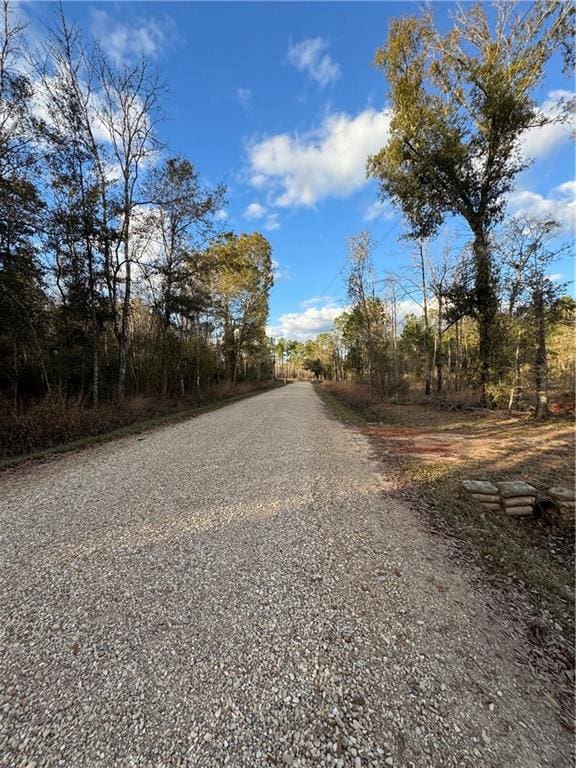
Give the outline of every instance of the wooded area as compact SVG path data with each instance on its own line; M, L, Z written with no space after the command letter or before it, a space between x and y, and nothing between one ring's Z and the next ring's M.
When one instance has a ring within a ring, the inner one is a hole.
M3 413L21 413L44 397L53 403L54 418L72 404L93 405L140 396L194 398L223 382L260 381L271 377L272 361L265 333L269 291L273 281L270 243L259 233L239 234L223 231L220 213L227 193L223 185L208 186L190 158L172 156L159 137L165 88L145 58L133 64L117 64L105 55L97 40L86 41L60 10L39 48L27 45L26 30L14 22L11 6L3 1L0 55L0 395Z
M572 343L576 304L550 275L553 261L568 249L555 220L506 216L506 197L530 160L521 153L521 140L528 130L570 118L575 102L563 100L554 114L541 111L533 97L551 57L561 57L568 71L574 63L571 3L499 4L489 13L482 4L458 10L448 33L437 30L430 13L393 19L386 44L375 53L374 65L385 74L392 117L389 141L367 161L367 174L379 183L382 199L392 202L404 216L405 240L413 245L413 264L401 272L378 273L373 253L380 245L365 231L349 238L345 275L349 306L335 322L334 330L306 343L265 337L273 266L270 243L258 232L237 234L223 229L224 184L208 185L190 158L175 156L160 141L165 87L146 59L120 65L106 56L97 40L88 40L58 12L40 45L28 46L25 28L14 22L9 3L3 0L0 54L0 397L4 419L12 420L8 435L17 433L23 415L42 405L43 418L59 420L65 408L95 408L136 398L205 400L215 387L299 376L355 380L367 386L370 397L421 395L513 409L534 408L538 419L548 416L548 391L572 393L576 376ZM464 222L469 239L448 240L444 224ZM406 317L399 307L408 298L420 308Z
M537 419L549 416L548 392L551 388L573 401L575 374L573 338L576 303L552 274L553 262L572 245L560 240L561 228L553 219L506 215L506 196L513 190L516 176L531 163L522 153L521 139L528 130L568 120L574 111L574 99L562 102L556 114L544 114L532 97L552 56L561 56L568 73L574 65L573 5L553 2L528 5L502 3L489 10L481 4L462 6L454 16L452 30L438 31L429 12L393 20L386 44L376 52L374 63L386 76L393 115L389 142L367 161L368 174L379 182L383 200L391 200L404 215L406 239L413 246L412 266L402 271L378 275L373 254L378 245L367 231L350 238L345 276L349 309L336 319L332 334L323 334L306 350L281 340L294 359L320 376L341 380L351 377L368 387L369 397L418 395L511 409L534 408ZM448 237L445 222L464 221L470 239ZM421 311L401 318L398 305L409 298Z

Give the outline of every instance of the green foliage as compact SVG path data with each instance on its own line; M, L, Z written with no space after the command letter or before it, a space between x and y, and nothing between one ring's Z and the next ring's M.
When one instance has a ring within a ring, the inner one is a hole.
M10 7L4 4L0 36L0 397L10 397L16 410L48 392L61 401L90 398L94 407L102 400L138 392L183 397L192 389L196 395L222 380L265 379L271 375L270 351L265 334L272 269L270 244L260 233L220 235L215 213L224 205L224 186L207 187L188 158L172 157L157 163L160 146L157 129L164 89L147 60L118 64L108 59L99 45L84 40L79 30L67 22L62 8L40 51L24 56L23 28L13 25ZM27 58L34 59L34 90L22 69ZM44 108L44 119L39 121L31 104L32 91Z
M512 189L514 178L527 165L520 152L520 138L530 128L542 125L553 119L539 112L532 95L543 78L545 65L558 48L572 44L571 21L574 11L570 3L552 2L531 4L507 3L495 5L493 22L484 4L464 5L454 16L452 29L445 32L436 28L429 11L419 17L397 18L390 23L387 44L378 50L373 63L386 74L392 111L389 142L368 160L367 173L379 181L382 196L393 200L403 211L415 238L435 235L447 215L462 216L473 234L473 286L467 302L478 319L481 399L485 403L495 347L494 322L497 310L497 284L488 233L504 216L506 194Z
M436 28L429 12L419 17L396 18L390 24L387 44L376 52L374 64L386 74L393 111L390 140L382 150L369 158L367 172L379 180L383 195L391 197L399 204L418 235L429 235L436 231L446 213L462 215L473 229L488 227L502 216L505 194L511 189L512 181L525 164L519 153L519 139L526 130L550 119L538 112L532 94L542 80L545 65L556 49L570 37L570 4L552 2L534 4L527 9L523 4L506 3L495 7L495 20L491 23L485 3L464 6L455 16L452 29L444 33Z
M214 301L214 310L222 329L222 349L229 376L236 382L240 374L242 362L246 373L250 366L259 371L262 364L268 357L268 351L265 330L268 314L268 304L269 292L273 284L273 275L270 243L259 233L236 235L229 233L208 250L215 276L213 281Z

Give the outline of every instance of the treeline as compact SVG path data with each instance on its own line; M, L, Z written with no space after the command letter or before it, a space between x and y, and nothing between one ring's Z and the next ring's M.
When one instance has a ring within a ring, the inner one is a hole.
M373 259L374 245L366 232L350 239L346 277L350 310L337 324L333 336L334 350L329 363L320 356L334 378L351 372L377 392L400 392L420 380L423 393L470 390L480 405L520 405L526 393L533 399L538 419L547 417L550 373L558 386L570 390L574 379L572 331L575 303L561 295L566 291L550 277L551 263L569 247L558 243L559 225L552 220L506 217L506 200L519 173L531 164L522 141L527 132L570 119L575 100L559 98L556 109L545 113L533 98L551 61L571 75L574 65L574 4L558 2L525 4L512 2L489 7L480 3L459 7L451 18L452 29L435 26L431 8L417 16L393 18L386 43L376 53L373 64L385 74L391 111L390 136L381 150L367 159L367 175L377 180L383 200L392 202L405 218L405 239L414 244L414 269L376 279ZM457 249L445 240L446 226L465 225L468 241ZM399 332L400 302L408 296L422 307L418 316L407 319ZM556 352L550 372L550 352Z
M459 312L462 283L471 272L471 253L445 250L434 257L421 243L415 246L413 264L400 274L377 275L371 254L375 246L367 232L351 239L347 273L349 309L335 319L333 330L305 343L280 339L277 343L277 355L281 354L288 370L309 370L318 378L340 381L351 379L367 386L373 398L388 397L447 401L453 403L477 404L481 390L481 364L478 323L473 316ZM524 219L513 219L493 244L494 254L499 254L498 309L494 320L499 334L486 389L489 406L513 410L533 409L541 419L548 415L548 392L553 391L557 399L572 402L576 373L574 350L574 327L576 319L576 301L563 293L563 286L547 276L553 259L565 246L553 243L556 227ZM407 301L419 311L406 312Z
M9 4L4 1L0 47L0 395L5 407L18 409L46 395L64 402L76 400L94 404L137 394L167 397L200 391L218 382L259 381L272 375L272 361L265 333L269 291L273 281L270 243L259 233L238 234L222 231L221 213L226 191L223 185L207 186L190 158L172 156L159 137L165 88L146 60L120 65L108 59L97 41L86 42L60 11L40 48L28 45L25 29L14 22Z

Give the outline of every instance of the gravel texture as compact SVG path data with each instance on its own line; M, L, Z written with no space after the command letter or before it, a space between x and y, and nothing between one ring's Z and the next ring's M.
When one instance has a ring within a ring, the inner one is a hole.
M309 384L298 383L239 402L187 422L88 449L0 475L0 764L3 768L173 766L256 768L263 766L337 767L440 766L571 766L571 739L558 723L541 682L516 662L519 650L510 617L497 615L438 538L432 538L414 513L394 498L394 489L380 474L365 437L331 418Z

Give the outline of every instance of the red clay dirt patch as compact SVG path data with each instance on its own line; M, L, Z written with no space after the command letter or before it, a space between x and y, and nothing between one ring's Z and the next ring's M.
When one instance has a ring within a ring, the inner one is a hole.
M430 433L422 430L374 425L368 425L360 430L370 437L378 439L382 452L395 455L407 455L414 454L425 460L428 458L433 459L441 456L450 460L455 460L462 455L462 443L464 439L462 435Z

